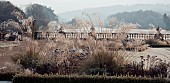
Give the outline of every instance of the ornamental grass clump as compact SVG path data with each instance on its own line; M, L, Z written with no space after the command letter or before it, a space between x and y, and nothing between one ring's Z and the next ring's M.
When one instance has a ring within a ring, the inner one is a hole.
M122 67L125 63L125 58L121 56L120 57L118 51L108 51L104 49L96 49L83 63L82 61L82 67L81 65L82 73L83 73L91 75L97 75L95 74L102 75L115 75L121 73L122 73Z
M11 57L12 61L18 65L23 69L28 69L32 71L33 72L42 74L47 73L55 73L57 70L57 62L56 62L54 57L51 56L51 52L48 51L52 50L52 47L54 46L50 45L52 43L49 43L45 45L40 44L36 41L29 38L25 38L20 44L19 47L21 51L19 53L15 53L15 55Z
M33 68L37 67L36 66L37 61L38 62L39 53L37 49L38 47L38 42L34 41L33 42L30 38L26 38L21 45L21 42L20 45L20 51L21 49L20 53L16 53L13 57L12 55L12 60L18 64L20 64L23 66L21 67L26 69L29 68L27 69Z

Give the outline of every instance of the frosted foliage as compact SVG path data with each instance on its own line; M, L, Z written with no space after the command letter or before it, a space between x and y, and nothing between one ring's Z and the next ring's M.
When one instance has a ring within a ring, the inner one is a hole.
M50 21L47 26L48 28L47 32L48 31L55 31L57 28L57 21Z
M14 27L20 30L21 30L21 29L20 25L16 22L11 20L12 21L8 21L6 26L9 27Z
M20 22L23 21L21 20L25 18L24 17L22 13L16 10L14 10L11 14L15 15Z
M118 22L116 18L114 17L112 17L109 22L109 27L111 27L112 28L117 26Z
M19 30L23 30L22 29L18 22L16 22L13 20L9 19L8 21L4 21L4 22L0 24L1 29L5 29L7 27L11 28L15 28Z

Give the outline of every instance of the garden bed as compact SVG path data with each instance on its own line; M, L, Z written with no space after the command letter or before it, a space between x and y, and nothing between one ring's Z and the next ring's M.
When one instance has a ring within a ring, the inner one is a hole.
M140 77L136 77L120 76L84 76L80 75L70 76L52 75L53 76L43 75L29 75L31 76L23 75L18 75L13 78L13 83L170 83L170 81L167 80L162 78L152 78Z

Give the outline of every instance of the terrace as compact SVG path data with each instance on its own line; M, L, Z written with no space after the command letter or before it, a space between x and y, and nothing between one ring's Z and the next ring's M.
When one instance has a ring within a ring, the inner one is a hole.
M123 35L126 35L127 39L138 39L143 40L154 39L154 35L156 34L156 30L152 29L129 29L131 30ZM65 31L64 29L64 34L63 34L65 38L72 39L84 39L89 37L90 35L91 37L90 30L85 30L85 31L81 29L66 29ZM119 37L120 33L116 32L119 30L115 29L112 29L105 28L101 29L95 30L95 38L98 39L114 39L118 37ZM48 39L53 38L51 39L56 39L58 32L56 31L57 32L53 31L55 32L45 32L47 33L39 32L35 32L35 39L46 39L46 38ZM160 32L164 33L161 35L163 35L163 39L166 40L170 40L170 31L163 30ZM121 34L123 34L122 32Z

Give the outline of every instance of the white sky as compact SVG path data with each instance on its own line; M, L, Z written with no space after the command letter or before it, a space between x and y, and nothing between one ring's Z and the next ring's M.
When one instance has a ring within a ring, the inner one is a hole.
M140 4L170 4L170 0L7 0L13 3L15 5L21 7L23 7L29 4L38 3L44 5L48 6L46 7L51 7L54 11L55 9L55 13L58 14L62 12L74 10L88 8L101 7L105 6L118 5L125 5Z

